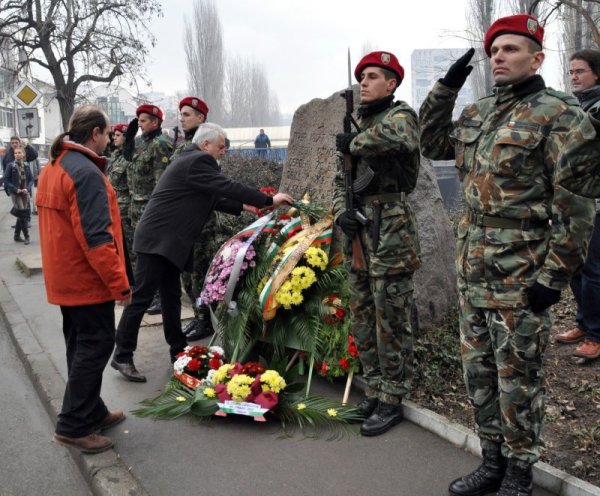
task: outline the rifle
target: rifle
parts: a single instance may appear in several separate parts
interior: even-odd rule
[[[174,126],[176,127],[173,127],[174,137],[174,146],[177,146],[177,142],[179,137],[179,130],[178,126]]]
[[[344,167],[345,203],[346,211],[351,213],[358,222],[365,226],[369,220],[355,207],[354,195],[355,193],[352,172],[353,174],[353,160],[351,155],[346,153],[344,156]],[[345,133],[350,133],[352,123],[360,133],[360,129],[352,115],[354,104],[354,99],[352,87],[350,50],[348,48],[348,87],[340,96],[344,98],[346,103],[346,111],[343,123],[343,128]],[[355,270],[367,271],[367,265],[362,241],[358,232],[351,241],[352,260],[351,265]]]

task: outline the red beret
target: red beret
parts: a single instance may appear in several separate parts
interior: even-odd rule
[[[128,124],[126,123],[119,123],[121,124],[116,124],[112,126],[112,130],[113,132],[118,131],[124,134],[127,130],[128,128]]]
[[[162,121],[164,117],[163,111],[157,106],[150,104],[144,104],[139,106],[136,110],[136,115],[138,118],[141,113],[145,113],[158,118]]]
[[[202,100],[198,98],[190,96],[183,99],[179,102],[179,111],[184,106],[189,106],[200,112],[206,116],[207,116],[209,110],[207,104]]]
[[[360,77],[363,70],[368,66],[374,66],[389,70],[395,73],[399,78],[401,82],[404,77],[404,68],[400,65],[396,56],[388,52],[376,51],[377,52],[372,52],[364,56],[357,65],[354,74],[356,79],[360,82]]]
[[[544,29],[535,17],[525,14],[518,14],[501,18],[495,21],[490,27],[486,33],[484,41],[484,48],[487,55],[491,58],[491,45],[496,37],[503,34],[513,34],[525,36],[535,41],[541,46],[543,43]]]

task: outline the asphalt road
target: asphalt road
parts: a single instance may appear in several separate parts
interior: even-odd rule
[[[2,435],[2,441],[0,445],[0,495],[5,496],[20,496],[40,494],[47,496],[87,496],[91,494],[87,484],[67,450],[52,443],[51,439],[54,427],[35,390],[18,356],[1,318],[0,320],[0,431]]]

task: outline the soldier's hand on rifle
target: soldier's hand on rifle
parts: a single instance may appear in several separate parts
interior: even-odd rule
[[[451,65],[447,73],[441,81],[446,86],[450,88],[461,88],[464,84],[466,80],[473,68],[473,66],[469,64],[475,52],[475,48],[471,48],[462,56]]]
[[[352,214],[345,210],[338,218],[336,222],[340,227],[346,236],[352,239],[356,236],[360,228],[360,224],[353,214]]]
[[[539,313],[545,310],[559,301],[561,294],[560,290],[549,288],[535,281],[534,285],[526,289],[526,292],[528,297],[531,310],[535,313]]]
[[[336,135],[336,150],[344,154],[350,154],[349,148],[352,141],[357,135],[359,133],[354,133],[340,133]]]

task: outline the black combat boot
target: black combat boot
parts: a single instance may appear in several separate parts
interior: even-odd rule
[[[365,420],[361,426],[360,431],[363,436],[375,436],[380,435],[388,431],[395,425],[399,423],[403,420],[403,412],[401,404],[390,404],[379,401],[373,413]]]
[[[482,496],[491,492],[498,490],[502,482],[507,466],[507,459],[501,454],[500,445],[496,448],[488,449],[484,449],[482,453],[483,457],[483,461],[481,465],[472,472],[464,476],[453,481],[449,487],[449,493],[454,496]]]
[[[525,462],[512,459],[508,461],[508,466],[497,496],[532,496],[533,486],[532,465]]]
[[[377,397],[373,396],[366,396],[357,404],[357,408],[361,410],[368,416],[372,415],[377,407],[379,401]]]
[[[156,315],[161,313],[162,311],[160,296],[158,292],[154,295],[152,302],[150,306],[147,310],[146,313],[150,315]]]
[[[198,318],[193,320],[194,326],[187,332],[184,331],[187,341],[193,341],[202,339],[209,336],[213,333],[213,330],[210,319],[210,312],[208,307],[204,305],[198,307]]]

